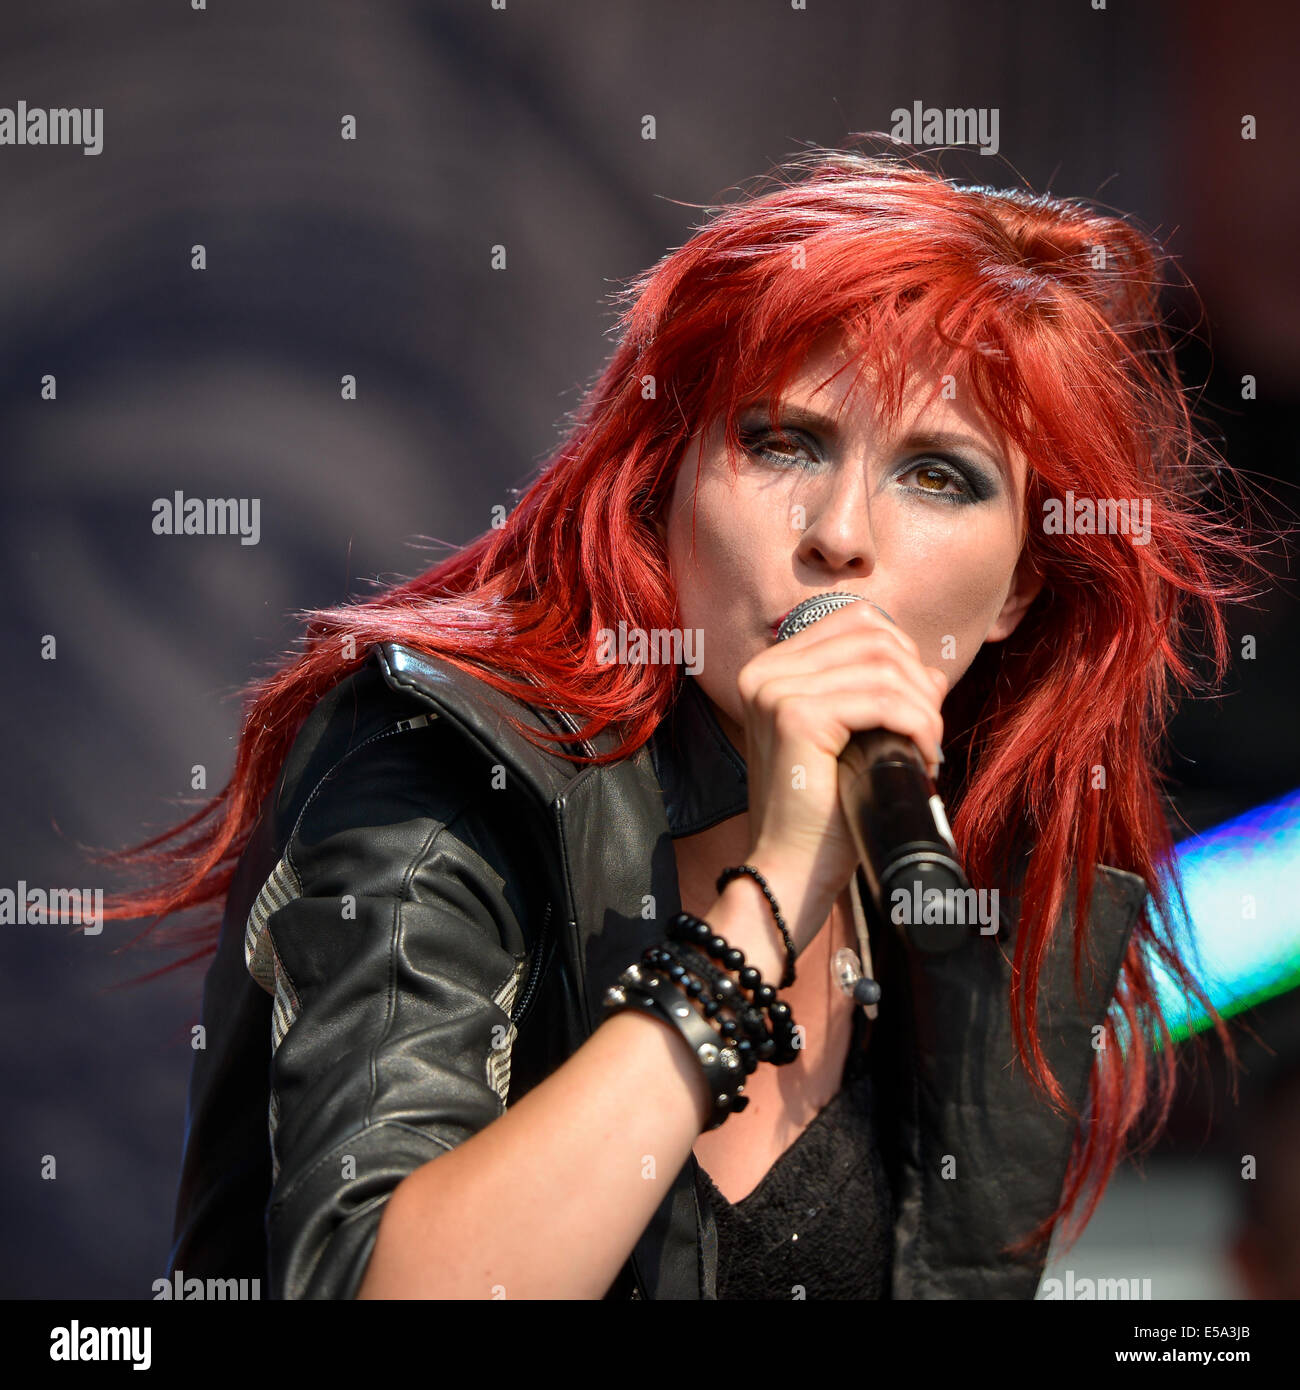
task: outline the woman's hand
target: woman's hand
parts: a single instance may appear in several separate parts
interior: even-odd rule
[[[941,705],[949,684],[943,672],[923,665],[916,644],[869,603],[855,601],[753,657],[738,673],[738,687],[743,704],[747,751],[751,851],[748,861],[765,875],[781,909],[797,954],[816,936],[858,865],[858,856],[840,805],[837,760],[855,731],[883,728],[911,737],[936,774],[943,735]]]

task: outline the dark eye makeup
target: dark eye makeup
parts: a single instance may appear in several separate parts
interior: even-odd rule
[[[915,456],[895,477],[902,478],[914,473],[927,475],[941,486],[909,486],[904,491],[950,504],[961,505],[984,501],[998,495],[998,484],[981,465],[959,455],[930,451]],[[805,431],[787,428],[774,430],[768,425],[740,425],[738,429],[739,438],[746,452],[760,461],[779,469],[815,472],[827,465],[828,456],[820,441]],[[807,456],[802,460],[797,456],[801,450]],[[942,490],[950,485],[952,490]]]

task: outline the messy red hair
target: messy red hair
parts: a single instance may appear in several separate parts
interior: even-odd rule
[[[111,859],[154,870],[151,886],[110,904],[107,918],[162,917],[224,899],[240,854],[298,728],[315,703],[380,641],[398,640],[462,666],[507,695],[572,711],[588,736],[612,725],[620,745],[594,762],[613,761],[640,748],[664,716],[681,674],[671,665],[598,663],[597,633],[622,621],[648,630],[679,627],[665,549],[654,527],[693,433],[721,415],[736,446],[734,414],[748,400],[778,396],[824,333],[847,333],[878,387],[882,418],[895,418],[910,363],[921,355],[968,389],[985,416],[1029,461],[1026,515],[1071,489],[1077,496],[1151,499],[1149,544],[1114,535],[1049,535],[1031,525],[1025,543],[1044,587],[1011,640],[985,645],[958,687],[967,716],[953,729],[941,784],[972,884],[994,884],[1028,834],[1011,1006],[1017,1052],[1034,1080],[1057,1105],[1065,1098],[1039,1047],[1038,976],[1076,865],[1075,971],[1084,960],[1094,865],[1100,861],[1141,875],[1153,892],[1133,932],[1057,1212],[1029,1238],[1041,1241],[1066,1217],[1072,1240],[1086,1223],[1150,1100],[1153,1143],[1172,1103],[1176,1058],[1154,994],[1153,961],[1159,957],[1209,1013],[1230,1056],[1233,1040],[1181,957],[1168,893],[1182,897],[1157,778],[1176,690],[1217,686],[1229,661],[1224,605],[1251,597],[1243,575],[1257,560],[1231,516],[1205,505],[1206,477],[1236,478],[1197,427],[1157,305],[1167,255],[1130,221],[1073,200],[950,182],[913,153],[809,149],[732,204],[713,209],[691,238],[616,294],[619,345],[571,418],[565,437],[502,523],[414,579],[357,602],[307,613],[299,650],[246,690],[246,715],[229,784],[183,824]],[[157,936],[192,948],[167,971],[212,953],[219,922],[212,920]],[[1197,676],[1188,637],[1203,633],[1213,677]],[[1106,790],[1092,790],[1092,768],[1106,768]]]

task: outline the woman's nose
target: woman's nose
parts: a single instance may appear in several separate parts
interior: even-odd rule
[[[796,555],[810,565],[835,571],[849,571],[857,575],[868,575],[875,566],[876,550],[872,527],[871,511],[864,469],[844,467],[826,491],[804,501],[806,524],[799,539]]]

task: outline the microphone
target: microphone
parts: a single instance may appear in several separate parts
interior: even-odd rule
[[[839,798],[873,897],[883,920],[894,921],[893,907],[898,906],[907,938],[916,949],[931,954],[947,953],[962,944],[969,934],[964,912],[953,913],[951,890],[965,892],[968,887],[944,808],[919,749],[911,738],[883,728],[854,732],[839,758]],[[779,626],[775,640],[784,641],[847,603],[866,600],[857,595],[839,592],[807,598],[789,612]],[[871,604],[893,624],[892,617],[875,603]]]

